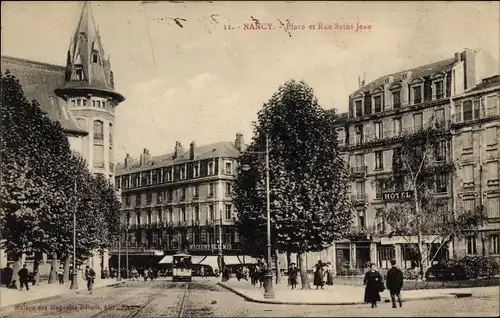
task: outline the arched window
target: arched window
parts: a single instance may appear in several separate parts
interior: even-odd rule
[[[111,122],[109,125],[109,147],[112,148],[113,146],[113,125]]]
[[[95,64],[99,63],[99,55],[97,50],[94,50],[92,53],[92,63],[97,63]]]
[[[93,122],[93,128],[94,140],[103,140],[103,122],[97,120]]]

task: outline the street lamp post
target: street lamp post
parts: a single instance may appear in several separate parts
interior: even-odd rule
[[[222,241],[222,229],[223,225],[222,218],[222,209],[220,209],[219,218],[220,218],[219,229],[219,250],[220,268],[220,272],[219,274],[221,283],[223,280],[223,274],[224,268],[223,270],[224,264],[223,260]]]
[[[264,294],[264,298],[270,299],[275,298],[274,290],[273,285],[272,260],[271,239],[271,219],[270,214],[271,210],[270,205],[270,179],[269,156],[269,138],[266,132],[265,137],[266,147],[265,152],[253,152],[249,151],[248,153],[256,153],[260,154],[264,153],[265,155],[266,184],[266,201],[267,239],[267,266],[265,275]]]
[[[129,266],[129,258],[128,251],[129,253],[128,244],[129,239],[128,234],[128,227],[129,225],[127,221],[126,230],[125,228],[126,234],[126,242],[125,240],[126,246],[126,275],[127,279],[130,279]]]
[[[77,199],[77,203],[73,211],[73,270],[71,274],[72,278],[71,277],[71,282],[70,289],[78,289],[77,275],[76,262],[76,214],[78,207],[78,200],[77,185],[75,180],[74,185],[75,194]]]
[[[118,241],[118,266],[117,277],[117,281],[121,281],[121,242],[122,232],[122,228],[120,225],[120,229]]]

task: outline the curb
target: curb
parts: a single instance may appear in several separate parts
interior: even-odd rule
[[[18,303],[0,307],[0,312],[9,311],[15,309],[16,306],[28,306],[38,302],[42,300],[45,301],[55,299],[64,295],[79,294],[88,293],[88,291],[80,290],[73,290],[69,289],[68,293],[63,293],[50,296],[46,297],[43,297]],[[95,286],[94,290],[102,289],[100,288],[112,287],[126,283],[126,281],[121,281],[123,282],[116,282],[108,285],[104,285],[96,287]]]
[[[351,305],[366,304],[362,301],[342,302],[299,302],[287,301],[267,300],[257,299],[250,296],[236,289],[226,285],[220,282],[216,284],[240,296],[246,300],[251,302],[267,304],[284,305],[311,305],[315,306],[326,305],[332,306],[341,305]],[[452,294],[436,296],[429,296],[418,298],[408,299],[402,301],[404,302],[419,300],[425,300],[446,299],[457,298],[472,297],[472,293],[454,293]],[[387,298],[382,298],[381,302],[386,303],[392,302]]]

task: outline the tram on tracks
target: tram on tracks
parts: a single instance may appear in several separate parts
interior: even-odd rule
[[[173,255],[172,266],[172,281],[176,282],[179,281],[185,281],[190,282],[192,279],[192,262],[191,255],[184,253],[180,253]]]

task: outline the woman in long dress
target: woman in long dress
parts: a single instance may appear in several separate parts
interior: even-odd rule
[[[332,286],[333,284],[333,270],[331,264],[331,262],[327,262],[326,273],[326,283],[327,285]]]
[[[297,266],[296,268],[295,263],[291,263],[290,270],[289,268],[289,273],[290,283],[292,287],[292,289],[295,289],[297,285],[297,281],[298,271]]]
[[[381,301],[380,292],[382,288],[383,284],[382,278],[380,274],[376,269],[375,264],[371,263],[370,266],[370,270],[365,274],[364,281],[365,288],[364,301],[366,303],[371,303],[371,308],[377,307],[377,301]]]
[[[316,267],[314,275],[314,284],[318,290],[319,286],[322,290],[323,289],[324,283],[323,278],[324,280],[324,273],[323,264],[320,259],[316,265]]]

